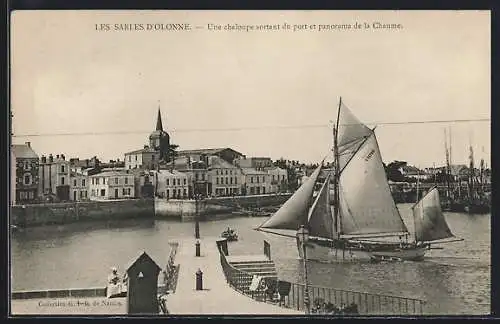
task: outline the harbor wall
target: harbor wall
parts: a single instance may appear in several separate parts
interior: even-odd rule
[[[85,202],[53,203],[25,205],[12,207],[10,216],[11,224],[21,227],[25,227],[54,224],[64,224],[83,221],[108,220],[135,218],[154,218],[154,199],[131,199],[129,200],[93,201]]]
[[[155,198],[155,213],[157,218],[172,218],[186,220],[193,220],[196,215],[196,211],[198,210],[201,220],[208,219],[213,215],[218,214],[230,213],[240,208],[277,206],[283,204],[292,194],[279,194],[277,195],[261,195],[245,196],[225,197],[211,198],[198,201],[192,200],[179,200],[159,198]]]
[[[278,195],[264,195],[212,198],[198,201],[192,200],[179,200],[158,198],[154,199],[137,199],[81,202],[53,203],[22,205],[12,206],[10,216],[11,224],[20,227],[26,227],[57,224],[63,224],[86,221],[127,219],[138,218],[171,218],[185,220],[194,220],[198,208],[201,220],[207,219],[216,214],[230,213],[239,208],[274,206],[284,203],[292,194],[282,194]]]

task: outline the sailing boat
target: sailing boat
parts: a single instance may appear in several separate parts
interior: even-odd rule
[[[361,123],[340,100],[336,127],[334,127],[334,170],[327,172],[327,176],[314,200],[313,197],[314,189],[323,166],[324,159],[308,179],[277,212],[256,229],[260,231],[283,236],[294,237],[300,226],[308,227],[310,238],[306,248],[307,259],[329,262],[356,260],[421,260],[430,244],[422,241],[408,242],[409,233],[392,197],[374,130]],[[373,238],[388,237],[399,238],[399,242],[392,240],[378,241]],[[303,251],[297,239],[299,255],[303,259]]]

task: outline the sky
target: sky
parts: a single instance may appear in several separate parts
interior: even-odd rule
[[[180,149],[230,147],[248,156],[268,156],[274,159],[282,157],[307,163],[318,163],[332,148],[332,126],[340,98],[359,119],[372,127],[377,125],[376,134],[384,161],[402,160],[419,167],[437,166],[445,163],[445,129],[451,132],[453,164],[467,163],[471,143],[477,162],[483,157],[490,166],[490,117],[491,113],[490,56],[490,13],[485,11],[58,11],[14,11],[11,18],[11,107],[13,115],[13,144],[28,142],[38,154],[64,154],[68,157],[90,158],[95,155],[104,161],[124,157],[124,153],[142,148],[156,124],[157,109],[161,107],[163,126]],[[226,24],[253,25],[279,25],[280,30],[224,31]],[[115,30],[115,24],[142,24],[144,30]],[[484,121],[405,124],[390,124],[401,122],[472,120]],[[373,29],[376,22],[384,24],[401,24],[400,29]],[[170,24],[190,24],[190,30],[166,30]],[[147,30],[147,24],[163,24],[165,30]],[[370,25],[369,29],[353,29],[355,22]],[[208,24],[221,25],[221,30],[208,30]],[[351,25],[350,29],[333,29],[338,24]],[[109,24],[109,30],[102,30],[99,24]],[[292,30],[305,24],[308,30]],[[318,31],[320,25],[330,29]]]

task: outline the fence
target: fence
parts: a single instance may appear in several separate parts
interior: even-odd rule
[[[170,252],[168,260],[164,270],[163,271],[163,281],[165,289],[166,290],[175,290],[177,271],[178,270],[174,263],[179,243],[175,242],[171,242],[173,243],[169,243],[170,247]]]
[[[418,299],[370,293],[308,285],[310,308],[311,313],[322,314],[349,314],[345,309],[354,309],[354,314],[367,315],[418,315],[423,314],[425,301]],[[304,311],[305,285],[279,280],[274,276],[263,277],[264,283],[259,285],[254,291],[250,289],[253,278],[252,274],[235,268],[228,262],[222,248],[222,244],[218,243],[221,264],[227,282],[234,289],[256,300],[276,304],[280,306]]]

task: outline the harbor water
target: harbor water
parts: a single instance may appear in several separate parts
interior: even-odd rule
[[[128,220],[126,221],[81,223],[30,228],[11,234],[11,286],[13,291],[75,288],[104,287],[111,267],[116,266],[122,274],[140,252],[146,251],[162,268],[167,260],[168,242],[183,237],[194,237],[194,223],[171,220]],[[308,262],[308,284],[348,290],[394,295],[427,300],[425,314],[490,314],[490,215],[471,215],[459,213],[444,213],[453,233],[465,240],[441,245],[444,249],[429,250],[424,261],[330,264]],[[262,254],[263,240],[270,238],[253,229],[266,219],[261,217],[249,217],[229,218],[221,215],[217,219],[200,223],[200,236],[218,236],[228,226],[237,230],[240,241],[229,243],[229,254]],[[298,258],[295,239],[276,237],[270,240],[272,257],[275,262],[281,279],[297,282],[302,279],[303,265]],[[414,227],[409,204],[397,205],[411,233]]]

